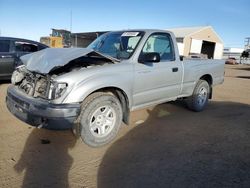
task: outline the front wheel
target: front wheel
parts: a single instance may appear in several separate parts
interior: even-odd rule
[[[82,140],[88,145],[94,147],[99,147],[110,142],[114,139],[118,132],[122,121],[122,110],[121,105],[118,99],[111,93],[98,92],[92,94],[83,101],[82,106],[81,112],[77,122],[78,129],[78,133]]]
[[[193,92],[192,97],[191,95],[188,99],[187,97],[187,104],[188,108],[194,111],[198,112],[204,110],[204,109],[206,106],[207,105],[210,92],[210,87],[207,81],[203,80],[199,80]]]

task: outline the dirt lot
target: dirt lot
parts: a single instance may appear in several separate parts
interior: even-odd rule
[[[5,96],[8,83],[1,83],[0,88],[0,187],[74,187],[185,187],[250,187],[250,66],[244,65],[226,66],[226,75],[224,84],[214,89],[214,96],[205,112],[197,113],[187,110],[181,102],[164,104],[138,111],[132,113],[130,126],[123,126],[117,139],[112,143],[104,147],[96,149],[84,145],[80,140],[76,141],[70,131],[52,131],[33,128],[18,120],[9,113],[5,106]]]

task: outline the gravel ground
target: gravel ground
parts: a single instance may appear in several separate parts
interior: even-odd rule
[[[116,140],[110,144],[98,149],[88,147],[79,140],[76,140],[70,131],[52,131],[33,128],[13,117],[7,110],[5,104],[5,97],[8,83],[0,83],[0,187],[53,187],[77,187],[108,187],[203,187],[250,187],[250,65],[236,65],[234,66],[226,66],[226,75],[224,84],[215,88],[213,97],[205,111],[198,113],[187,110],[182,102],[169,103],[155,106],[150,108],[133,112],[131,116],[130,126],[123,126]]]

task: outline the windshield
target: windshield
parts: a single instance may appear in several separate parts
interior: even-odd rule
[[[132,31],[128,31],[130,32],[112,32],[104,34],[99,37],[88,46],[88,48],[94,49],[94,50],[99,52],[113,57],[119,59],[127,59],[134,53],[135,49],[137,46],[144,33],[142,32]]]

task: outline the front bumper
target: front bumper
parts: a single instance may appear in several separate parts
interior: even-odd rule
[[[8,87],[6,99],[6,104],[10,112],[14,115],[19,119],[33,126],[46,128],[49,129],[68,129],[72,127],[80,112],[80,104],[76,103],[72,104],[52,104],[47,100],[39,98],[35,98],[28,96],[22,92],[18,90],[15,86],[12,85]]]

